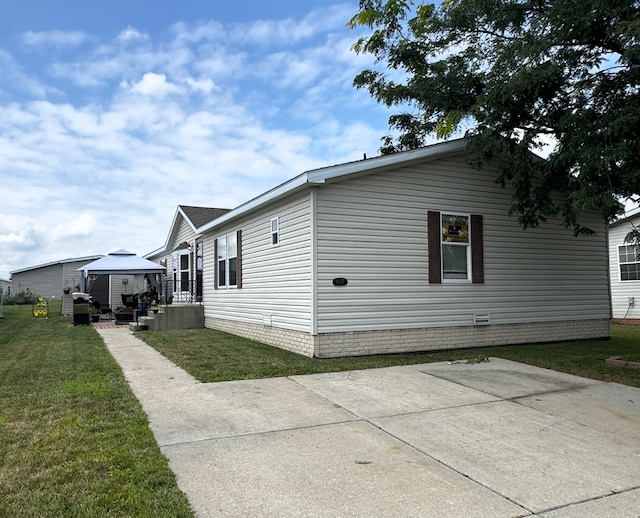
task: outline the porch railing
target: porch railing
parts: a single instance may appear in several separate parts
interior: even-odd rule
[[[202,297],[199,293],[197,282],[192,279],[186,281],[178,279],[174,284],[173,279],[165,279],[161,286],[162,290],[158,290],[160,297],[160,303],[166,303],[198,304],[202,304]]]

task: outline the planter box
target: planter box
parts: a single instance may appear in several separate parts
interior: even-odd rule
[[[117,324],[121,322],[124,323],[133,322],[133,310],[128,310],[126,309],[121,311],[114,313],[115,319]]]

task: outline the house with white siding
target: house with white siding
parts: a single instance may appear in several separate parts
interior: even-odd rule
[[[70,258],[27,267],[10,272],[13,293],[26,292],[31,292],[47,298],[61,297],[63,290],[78,291],[81,283],[81,275],[76,269],[86,264],[102,257],[101,255],[84,257]]]
[[[63,300],[62,313],[71,314],[72,310],[72,299],[70,293],[80,290],[81,276],[77,269],[103,256],[99,255],[83,257],[70,258],[27,267],[10,272],[11,276],[11,293],[30,292],[48,299],[58,298]]]
[[[620,219],[611,224],[609,230],[609,254],[612,312],[615,319],[640,319],[640,245],[625,242],[626,235],[636,227],[640,226],[640,211]]]
[[[156,291],[175,303],[202,303],[203,275],[203,240],[197,229],[216,219],[231,209],[178,205],[165,244],[160,248],[144,256],[144,258],[158,263],[167,268],[167,272],[164,286],[158,286]]]
[[[10,280],[2,278],[0,278],[0,293],[4,295],[4,296],[8,296],[11,295],[11,284],[12,284]]]
[[[548,221],[541,228],[522,230],[515,218],[507,217],[512,192],[495,184],[498,170],[490,166],[478,171],[467,165],[464,140],[456,140],[410,151],[308,171],[195,229],[203,244],[203,296],[206,327],[219,329],[310,356],[331,357],[610,337],[610,312],[606,224],[594,214],[583,214],[583,223],[596,231],[595,236],[575,236],[558,221]]]

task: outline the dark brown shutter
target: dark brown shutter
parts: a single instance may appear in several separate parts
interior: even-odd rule
[[[237,287],[238,289],[242,288],[242,231],[237,229],[237,258],[236,262],[237,274]]]
[[[428,277],[429,283],[433,284],[442,282],[441,277],[441,236],[442,234],[440,218],[440,212],[434,211],[428,211],[427,223],[428,239]]]
[[[483,219],[482,215],[471,214],[471,257],[472,279],[472,283],[484,283],[484,270],[483,247]]]
[[[214,269],[213,267],[214,273],[214,289],[218,289],[218,238],[214,239]]]

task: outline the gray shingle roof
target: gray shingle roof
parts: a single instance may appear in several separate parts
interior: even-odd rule
[[[232,209],[226,209],[206,207],[179,205],[181,209],[195,227],[197,228],[216,219],[230,211]]]

